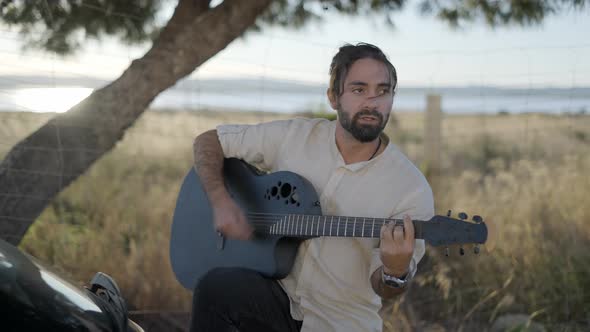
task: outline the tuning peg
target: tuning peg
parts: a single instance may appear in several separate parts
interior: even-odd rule
[[[447,217],[450,217],[452,213],[452,211],[450,210],[448,210],[447,215]]]
[[[483,218],[482,217],[478,215],[474,215],[472,219],[474,222],[479,223],[483,222]]]
[[[448,257],[449,257],[449,247],[446,247],[445,250],[445,256]]]
[[[458,214],[459,219],[464,220],[468,219],[468,215],[464,212],[462,212]]]
[[[459,251],[461,256],[463,256],[465,253],[464,248],[461,246]]]
[[[479,245],[475,245],[474,248],[474,254],[477,254],[475,255],[479,254],[480,250]]]

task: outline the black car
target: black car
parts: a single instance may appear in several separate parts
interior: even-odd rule
[[[0,240],[0,314],[2,318],[0,322],[0,331],[106,331],[121,332],[144,331],[141,327],[127,318],[127,309],[118,287],[113,279],[107,275],[100,272],[96,274],[90,283],[90,287],[82,289],[68,282],[44,266],[38,261],[7,242]]]

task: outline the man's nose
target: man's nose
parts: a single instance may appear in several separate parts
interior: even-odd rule
[[[364,104],[363,106],[367,108],[373,109],[377,108],[378,104],[378,97],[380,96],[376,95],[378,94],[368,95],[364,102]]]

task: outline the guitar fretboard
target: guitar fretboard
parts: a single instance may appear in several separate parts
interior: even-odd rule
[[[330,216],[316,215],[286,215],[277,217],[278,221],[275,220],[272,224],[259,225],[258,230],[273,235],[279,235],[295,237],[312,237],[319,236],[380,238],[381,227],[391,222],[394,222],[399,225],[403,225],[403,220],[399,219],[372,218],[358,217]],[[415,238],[422,239],[422,227],[423,221],[419,220],[413,220],[415,232]]]

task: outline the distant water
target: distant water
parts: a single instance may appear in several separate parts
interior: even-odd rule
[[[162,94],[154,101],[152,108],[172,108],[215,107],[280,112],[298,112],[310,110],[330,110],[325,93],[321,91],[317,93],[234,93],[230,94],[214,93],[195,93],[189,94],[170,91]],[[515,113],[532,112],[555,113],[590,111],[590,97],[575,97],[532,95],[464,95],[442,94],[442,108],[445,113],[489,113],[506,112]],[[401,89],[396,95],[394,101],[394,109],[418,111],[424,110],[426,106],[426,94],[406,93]]]
[[[217,108],[237,110],[250,110],[287,113],[294,112],[330,110],[325,93],[325,88],[315,88],[295,89],[291,92],[286,89],[258,88],[240,89],[234,87],[224,92],[222,88],[210,89],[171,89],[159,95],[150,107],[157,109],[188,109]],[[465,89],[441,91],[443,111],[449,113],[489,113],[506,112],[515,113],[530,112],[557,113],[569,112],[573,113],[590,111],[590,95],[573,93],[569,97],[567,91],[562,91],[558,94],[544,93],[533,93],[508,91],[504,94],[493,89]],[[93,89],[74,86],[6,89],[0,90],[0,111],[63,112],[89,94]],[[394,100],[394,109],[420,111],[426,107],[426,91],[422,89],[406,89],[400,88]]]

